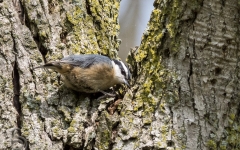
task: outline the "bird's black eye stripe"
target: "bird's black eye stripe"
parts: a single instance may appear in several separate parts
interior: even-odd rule
[[[126,76],[126,73],[124,69],[122,67],[121,69],[121,73],[125,76]]]
[[[126,76],[126,72],[121,63],[119,62],[121,61],[115,60],[113,58],[114,63],[118,65],[121,71],[121,74],[125,76]]]

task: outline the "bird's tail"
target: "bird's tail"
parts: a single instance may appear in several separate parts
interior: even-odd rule
[[[47,63],[43,65],[33,68],[34,69],[43,68],[57,70],[55,69],[61,68],[61,66],[59,62],[50,62],[48,63]]]

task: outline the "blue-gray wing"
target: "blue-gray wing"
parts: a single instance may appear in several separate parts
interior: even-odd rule
[[[106,63],[110,65],[112,65],[111,60],[110,58],[105,56],[92,54],[87,54],[83,55],[72,55],[65,57],[59,61],[61,62],[73,65],[74,66],[78,66],[82,68],[88,68],[92,66],[93,65],[102,63]]]

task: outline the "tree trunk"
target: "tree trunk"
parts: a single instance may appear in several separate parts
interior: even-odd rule
[[[206,1],[190,1],[186,0],[180,1],[164,1],[156,0],[154,4],[155,8],[153,12],[148,26],[148,30],[144,33],[141,45],[134,59],[129,57],[129,62],[134,65],[136,79],[134,97],[128,104],[128,108],[132,108],[129,113],[126,109],[122,109],[121,113],[128,112],[121,121],[118,133],[125,128],[128,138],[127,142],[118,142],[113,146],[123,150],[127,147],[154,149],[187,149],[191,150],[200,149],[240,149],[239,139],[240,133],[239,112],[240,108],[239,87],[239,31],[239,2],[235,0],[221,1],[214,0]],[[125,136],[121,136],[119,141],[122,141]]]
[[[156,0],[154,4],[155,8],[152,13],[148,28],[144,34],[139,48],[133,49],[128,59],[133,75],[132,88],[125,93],[123,90],[116,99],[110,98],[100,101],[96,101],[97,95],[78,93],[66,88],[55,72],[43,70],[33,70],[33,68],[51,60],[57,60],[69,54],[90,53],[96,53],[116,57],[119,44],[117,37],[119,32],[118,16],[119,0],[108,1],[100,0],[76,0],[72,1],[42,0],[0,0],[0,65],[0,88],[1,110],[0,149],[13,149],[22,144],[31,149],[160,149],[240,149],[239,138],[240,129],[239,116],[240,104],[239,95],[239,51],[239,4],[237,0],[219,1],[215,0],[205,1],[195,1],[181,0],[167,1]],[[17,132],[19,128],[21,132]]]
[[[106,136],[110,137],[111,130],[106,130],[112,126],[106,124],[108,119],[111,119],[102,103],[102,111],[98,110],[99,101],[91,99],[90,95],[83,95],[65,88],[59,80],[58,76],[55,72],[43,70],[34,70],[32,68],[51,60],[57,60],[66,55],[84,53],[98,53],[112,57],[116,57],[119,44],[117,37],[119,33],[118,14],[120,0],[103,1],[105,0],[79,0],[75,1],[41,0],[0,0],[0,30],[1,34],[0,39],[1,50],[0,56],[1,72],[0,77],[1,89],[0,93],[1,101],[1,124],[0,149],[15,149],[19,144],[24,143],[23,137],[29,142],[27,144],[29,149],[67,149],[80,148],[92,149],[94,145],[97,149],[108,148],[110,145],[111,139],[105,139],[101,136]],[[106,129],[105,133],[99,132],[100,129]],[[21,134],[15,129],[20,128]],[[103,121],[98,119],[103,117]]]

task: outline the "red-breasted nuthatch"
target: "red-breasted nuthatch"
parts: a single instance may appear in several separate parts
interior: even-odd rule
[[[101,92],[107,95],[107,93],[103,91],[108,89],[113,86],[117,84],[121,84],[123,83],[129,86],[128,81],[131,77],[129,70],[125,64],[121,61],[115,60],[105,56],[93,54],[87,54],[85,55],[73,55],[65,57],[59,61],[50,62],[35,68],[44,68],[51,69],[58,72],[63,76],[63,81],[66,86],[76,91],[88,93],[92,93]]]

